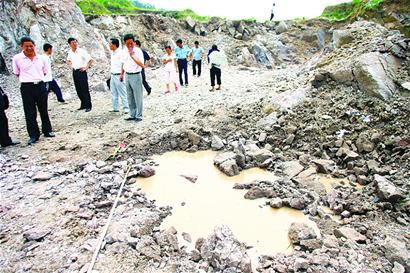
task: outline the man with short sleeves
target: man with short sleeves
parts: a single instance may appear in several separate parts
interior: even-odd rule
[[[28,133],[30,138],[27,144],[32,145],[38,141],[40,136],[40,133],[36,118],[37,116],[37,109],[39,111],[42,123],[42,132],[45,137],[54,137],[55,135],[52,131],[51,123],[48,115],[47,94],[44,78],[48,71],[47,64],[44,58],[36,54],[34,41],[29,37],[23,37],[20,41],[20,45],[22,52],[14,56],[12,61],[13,69],[13,73],[19,77],[21,94]]]
[[[109,85],[112,95],[112,102],[113,108],[112,112],[119,112],[119,97],[121,98],[122,106],[124,113],[128,113],[128,104],[126,92],[126,88],[124,82],[120,80],[121,71],[122,63],[122,56],[123,52],[120,48],[120,41],[113,37],[110,41],[109,45],[111,52],[111,76]]]
[[[64,103],[65,101],[63,98],[61,90],[57,82],[53,77],[51,62],[51,57],[53,50],[52,51],[53,48],[51,44],[47,43],[43,45],[44,54],[43,55],[47,63],[48,68],[48,72],[44,80],[46,84],[47,92],[48,94],[50,91],[54,92],[57,98],[58,102]]]
[[[67,62],[71,67],[73,72],[73,78],[76,91],[81,103],[79,110],[85,110],[85,112],[90,112],[92,108],[91,98],[89,90],[88,78],[87,71],[90,68],[92,61],[91,57],[86,50],[78,47],[78,41],[74,38],[69,38],[68,41],[70,48],[68,53]]]
[[[191,50],[192,52],[193,62],[192,60],[193,74],[194,76],[198,75],[199,78],[201,75],[202,61],[202,57],[204,50],[202,47],[199,47],[199,42],[197,41],[195,41],[194,46]]]
[[[191,56],[191,51],[189,47],[185,45],[185,47],[183,44],[181,39],[178,39],[176,42],[177,47],[175,48],[174,52],[176,56],[178,66],[180,85],[182,86],[184,85],[183,76],[182,78],[182,73],[184,73],[185,79],[185,86],[188,86],[188,60]]]
[[[132,34],[128,34],[124,36],[124,43],[126,47],[123,52],[122,67],[120,78],[121,80],[125,80],[125,84],[126,88],[129,107],[129,117],[124,120],[130,121],[134,121],[138,122],[142,121],[143,105],[142,80],[141,72],[144,67],[144,58],[142,50],[136,46],[135,38]]]
[[[141,48],[141,42],[138,40],[136,40],[136,46],[140,48],[142,50],[144,57],[144,66],[145,66],[149,65],[151,58],[147,51]],[[146,80],[146,78],[145,69],[142,69],[141,73],[142,79],[142,83],[144,87],[147,92],[148,95],[150,95],[152,89],[149,84]]]

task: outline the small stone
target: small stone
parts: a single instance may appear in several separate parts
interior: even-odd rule
[[[392,270],[392,273],[405,273],[405,269],[404,266],[399,263],[395,262],[394,261],[394,266]]]
[[[222,140],[219,136],[215,135],[213,135],[211,141],[211,148],[216,151],[220,150],[224,148],[224,144]]]
[[[278,208],[282,208],[283,206],[283,202],[281,198],[275,198],[271,200],[269,204],[270,204],[270,207],[278,209]]]
[[[96,167],[100,169],[106,166],[108,164],[106,162],[102,161],[97,161],[96,166]]]
[[[39,172],[35,174],[32,179],[35,181],[45,181],[50,180],[53,176],[53,174],[46,172]]]
[[[300,270],[304,270],[308,268],[309,266],[309,261],[307,259],[301,258],[297,258],[295,259],[294,268],[295,272],[299,272]]]
[[[259,136],[258,140],[260,143],[264,143],[265,142],[267,138],[267,134],[264,132],[262,132]]]
[[[39,241],[41,240],[49,234],[50,234],[51,231],[48,229],[37,228],[33,228],[33,229],[26,231],[23,235],[24,238],[28,241]]]
[[[347,227],[341,227],[339,228],[334,230],[334,232],[335,236],[339,238],[342,237],[349,239],[356,242],[364,242],[366,241],[366,237],[355,230],[355,229]]]
[[[145,166],[140,170],[139,170],[138,174],[139,176],[144,178],[148,178],[155,175],[155,169],[150,166]]]
[[[185,232],[183,232],[182,235],[183,239],[189,243],[192,243],[192,239],[190,235],[191,234],[189,234]]]
[[[313,228],[304,223],[292,223],[289,229],[288,234],[290,241],[294,244],[298,244],[303,240],[314,239],[318,238]]]
[[[319,173],[328,174],[332,173],[335,168],[335,162],[331,160],[328,160],[318,159],[316,160],[311,161],[316,165],[318,174]]]
[[[198,176],[196,175],[179,175],[184,178],[190,182],[192,183],[196,183],[197,179],[198,181]]]
[[[89,211],[83,211],[85,212],[81,212],[77,214],[78,217],[82,219],[89,220],[91,220],[93,218],[94,214],[93,212]]]
[[[343,211],[341,214],[342,217],[345,218],[349,218],[351,215],[352,214],[348,211]]]
[[[284,142],[286,145],[290,145],[294,142],[295,138],[295,135],[294,134],[290,134],[284,141]]]

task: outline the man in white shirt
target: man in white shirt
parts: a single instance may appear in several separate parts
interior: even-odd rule
[[[123,81],[125,77],[125,82],[129,107],[129,117],[125,120],[133,120],[138,122],[142,120],[143,104],[142,81],[141,71],[144,67],[144,58],[142,50],[136,46],[135,38],[132,34],[128,34],[124,36],[124,43],[126,47],[123,51],[122,62],[122,66],[120,78]]]
[[[53,77],[51,63],[52,48],[53,48],[51,44],[47,43],[43,45],[44,54],[43,55],[46,61],[48,68],[48,72],[44,79],[44,81],[46,84],[47,93],[51,92],[50,91],[54,92],[57,97],[58,102],[64,103],[65,101],[63,98],[61,90],[58,84],[54,78]]]
[[[76,91],[79,98],[81,102],[81,106],[78,110],[85,110],[85,112],[90,112],[92,107],[91,98],[89,90],[87,71],[91,65],[92,61],[91,57],[86,50],[78,47],[78,41],[74,38],[69,38],[68,43],[70,47],[68,54],[67,61],[68,65],[70,65],[73,71],[73,77]]]
[[[126,88],[124,82],[120,80],[121,71],[122,65],[122,56],[123,52],[120,48],[120,43],[118,39],[112,38],[110,40],[109,47],[111,51],[111,71],[110,88],[112,96],[112,100],[113,108],[112,112],[119,112],[119,105],[118,101],[119,97],[121,98],[123,111],[124,113],[128,113],[128,103],[126,95]]]

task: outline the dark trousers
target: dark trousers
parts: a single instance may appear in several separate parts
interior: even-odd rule
[[[193,60],[193,75],[195,75],[197,74],[199,77],[201,75],[201,71],[202,61],[200,60]],[[196,67],[198,67],[198,75],[197,72],[197,71]]]
[[[218,86],[219,85],[221,85],[221,69],[214,66],[212,66],[211,70],[210,68],[211,85],[211,86],[215,86],[215,78],[216,78]]]
[[[63,102],[64,101],[61,90],[59,86],[55,80],[54,78],[52,81],[48,82],[46,82],[47,93],[49,93],[51,91],[56,94],[57,99],[59,102]]]
[[[20,88],[22,97],[27,129],[30,138],[38,139],[40,135],[39,128],[37,122],[37,109],[40,114],[41,119],[42,123],[42,130],[43,134],[46,134],[52,132],[51,124],[48,113],[48,106],[47,101],[48,93],[47,93],[45,84],[46,83],[42,82],[38,84],[26,84],[22,83]]]
[[[8,124],[8,120],[4,110],[2,109],[0,109],[0,144],[1,146],[5,146],[11,143],[12,141],[12,140],[9,135]]]
[[[73,76],[75,88],[78,96],[81,102],[81,104],[80,108],[83,109],[91,109],[92,107],[91,98],[89,90],[88,79],[87,73],[86,71],[82,72],[79,70],[73,70]]]
[[[184,85],[183,78],[182,79],[182,74],[184,71],[185,80],[185,84],[188,85],[188,63],[187,59],[178,59],[177,62],[178,66],[179,76],[180,85]]]
[[[146,80],[145,69],[142,69],[141,73],[142,79],[142,83],[146,91],[149,93],[151,92],[151,88]]]

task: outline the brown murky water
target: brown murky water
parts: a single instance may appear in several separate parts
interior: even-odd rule
[[[327,193],[330,193],[333,189],[335,186],[340,185],[350,187],[354,187],[359,190],[363,188],[363,186],[357,183],[354,183],[350,182],[346,179],[334,178],[328,175],[319,175],[320,182],[321,182],[325,189]]]
[[[211,234],[215,227],[219,225],[226,225],[230,227],[236,238],[250,246],[254,247],[252,256],[264,254],[271,255],[279,252],[288,253],[293,251],[287,234],[292,222],[305,222],[310,225],[315,226],[302,212],[296,210],[284,208],[280,209],[273,209],[264,205],[265,200],[247,200],[243,198],[246,191],[232,189],[234,183],[249,183],[258,179],[275,180],[275,176],[269,172],[257,168],[244,171],[237,177],[227,177],[213,165],[213,159],[217,153],[208,151],[195,153],[177,152],[171,152],[153,158],[159,165],[156,169],[156,175],[147,179],[139,179],[138,185],[149,198],[156,200],[158,205],[164,206],[169,205],[173,207],[173,214],[165,219],[161,228],[175,227],[179,233],[185,232],[189,234],[194,242],[201,237],[206,237]],[[180,175],[194,175],[199,177],[196,183],[192,183]]]

